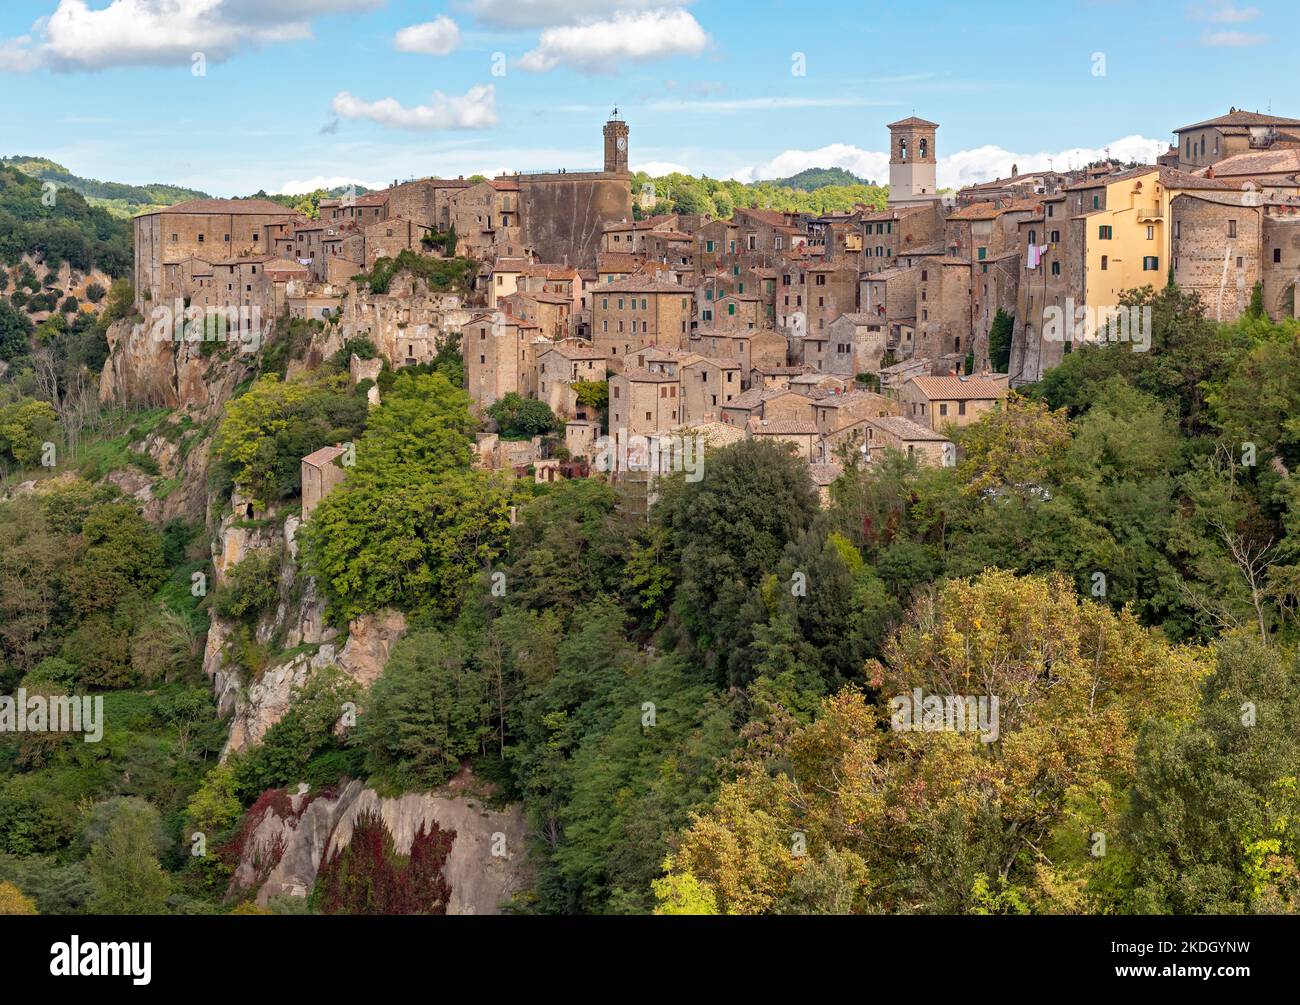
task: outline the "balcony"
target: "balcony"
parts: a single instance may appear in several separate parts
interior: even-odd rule
[[[1153,208],[1139,208],[1136,210],[1138,222],[1143,223],[1153,222],[1158,223],[1163,221],[1164,216],[1162,208],[1157,207]]]

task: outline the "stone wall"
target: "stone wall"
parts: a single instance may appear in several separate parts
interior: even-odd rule
[[[598,173],[571,174],[518,175],[522,216],[522,243],[533,251],[539,261],[568,264],[581,268],[593,268],[605,224],[633,218],[630,177],[626,175]]]

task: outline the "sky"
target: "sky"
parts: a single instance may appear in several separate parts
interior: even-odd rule
[[[954,187],[1030,169],[1076,165],[1103,155],[1150,162],[1178,127],[1223,114],[1231,106],[1300,117],[1297,61],[1285,47],[1294,20],[1292,0],[1169,2],[1165,0],[1005,0],[997,4],[816,0],[6,0],[0,7],[0,153],[48,156],[81,176],[134,183],[167,182],[226,196],[303,191],[355,181],[373,188],[416,177],[600,167],[603,123],[616,105],[629,125],[630,166],[657,174],[675,170],[745,181],[787,176],[805,168],[839,166],[873,180],[887,181],[888,122],[914,114],[938,122],[939,184]]]

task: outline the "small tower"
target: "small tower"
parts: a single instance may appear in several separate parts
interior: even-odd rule
[[[628,162],[628,124],[618,117],[618,109],[614,108],[611,118],[604,126],[604,171],[608,173],[625,174],[629,173]]]
[[[913,116],[887,125],[890,132],[890,206],[922,204],[937,201],[935,135],[939,125],[935,123]]]

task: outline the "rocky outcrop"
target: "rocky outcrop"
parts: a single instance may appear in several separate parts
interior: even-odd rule
[[[286,663],[265,670],[256,682],[247,687],[246,695],[236,691],[234,698],[234,711],[226,744],[220,756],[223,761],[231,753],[251,744],[260,743],[268,730],[288,712],[294,691],[302,687],[314,673],[335,663],[335,650],[331,644],[324,644],[314,653],[301,653]]]
[[[109,350],[100,378],[100,399],[106,402],[179,408],[185,406],[197,417],[205,419],[215,416],[241,381],[248,376],[254,358],[252,354],[223,347],[217,352],[205,357],[199,342],[178,341],[170,337],[170,325],[137,316],[114,322],[107,331]]]
[[[381,674],[393,647],[406,632],[407,625],[405,616],[398,610],[386,609],[377,613],[365,615],[350,622],[348,639],[339,655],[338,664],[350,676],[367,689]]]
[[[527,834],[523,815],[518,805],[491,811],[473,794],[474,776],[466,772],[438,791],[384,798],[360,781],[351,781],[339,792],[313,796],[303,785],[287,802],[267,800],[260,820],[247,820],[246,836],[231,887],[232,895],[255,892],[256,902],[264,906],[272,896],[308,897],[323,861],[349,845],[357,818],[367,810],[379,816],[392,836],[397,854],[409,854],[416,833],[431,822],[456,833],[443,873],[452,890],[447,914],[497,914],[528,881],[525,856]]]

